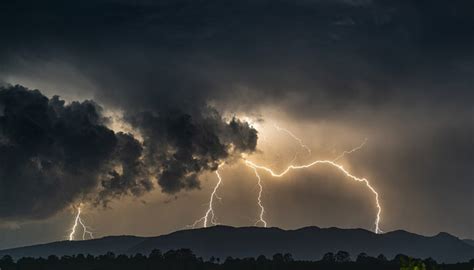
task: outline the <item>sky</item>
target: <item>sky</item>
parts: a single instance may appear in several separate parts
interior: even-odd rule
[[[64,2],[60,1],[24,1],[1,4],[0,27],[3,37],[0,45],[0,249],[67,239],[78,205],[82,205],[82,217],[96,237],[111,235],[132,235],[155,236],[185,228],[206,213],[210,195],[217,182],[216,169],[223,178],[213,205],[217,223],[234,226],[252,226],[259,220],[258,187],[255,171],[244,164],[246,159],[280,172],[290,164],[307,164],[317,159],[330,160],[366,142],[360,149],[336,161],[355,176],[368,179],[378,194],[382,210],[380,224],[382,231],[405,230],[425,235],[447,232],[462,238],[474,238],[474,120],[474,29],[474,5],[468,1],[297,0],[249,1],[212,0],[142,1],[109,0]],[[268,226],[292,229],[308,226],[374,229],[374,219],[377,211],[373,195],[363,183],[353,181],[332,166],[322,165],[291,172],[279,179],[259,170],[263,186],[262,201]],[[277,127],[285,128],[300,139],[310,152],[291,136]]]

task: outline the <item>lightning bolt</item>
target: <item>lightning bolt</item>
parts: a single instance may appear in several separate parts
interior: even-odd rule
[[[260,209],[259,220],[254,224],[257,225],[261,223],[266,227],[267,227],[267,223],[263,218],[265,211],[261,198],[263,191],[262,181],[257,169],[257,168],[253,167],[246,163],[247,166],[251,167],[254,171],[258,180],[259,191],[257,199],[258,205]],[[334,159],[333,158],[333,162],[335,162],[343,157],[347,154],[349,154],[359,150],[366,144],[367,140],[367,137],[360,145],[348,151],[345,151],[340,155]],[[293,163],[297,156],[297,153],[294,158],[289,164]]]
[[[83,221],[81,217],[81,206],[80,204],[77,208],[77,212],[76,216],[74,220],[74,223],[71,229],[71,232],[69,236],[69,241],[73,241],[76,233],[77,228],[80,224],[82,226],[82,230],[83,232],[82,236],[82,240],[86,240],[86,234],[88,234],[90,239],[92,239],[94,238],[92,232],[89,231],[87,227]]]
[[[260,209],[259,218],[255,224],[256,226],[260,223],[265,227],[267,227],[267,222],[264,218],[265,213],[265,209],[263,205],[262,198],[263,189],[262,180],[258,172],[259,169],[264,170],[274,177],[280,178],[287,174],[289,171],[294,170],[309,168],[316,165],[323,164],[329,165],[341,171],[344,175],[352,180],[365,183],[368,188],[374,195],[377,209],[376,218],[374,223],[375,227],[375,233],[383,233],[379,226],[382,209],[379,200],[379,195],[366,178],[360,178],[353,175],[346,170],[343,166],[335,162],[347,155],[359,150],[366,144],[367,140],[366,138],[360,145],[350,150],[344,152],[332,160],[317,160],[305,165],[289,165],[285,170],[280,173],[276,173],[271,169],[267,167],[255,164],[254,162],[244,159],[246,166],[247,166],[253,169],[258,181],[257,184],[259,188],[257,202]],[[214,198],[221,199],[221,198],[217,196],[217,191],[222,183],[222,179],[219,173],[220,164],[219,169],[215,171],[218,181],[214,187],[209,199],[208,208],[204,216],[196,220],[193,224],[186,226],[188,228],[194,228],[201,223],[203,227],[208,227],[209,222],[213,225],[217,225],[217,223],[213,206]],[[290,131],[275,125],[273,126],[279,131],[283,131],[289,135],[299,143],[301,147],[307,150],[310,155],[312,150],[306,145],[305,145],[301,139],[297,137]],[[291,163],[296,159],[296,154]]]
[[[261,199],[263,191],[262,181],[257,169],[258,168],[253,167],[253,169],[258,180],[259,191],[257,199],[257,201],[260,209],[259,220],[254,224],[257,225],[260,223],[262,223],[264,227],[267,227],[267,223],[264,219],[263,217],[265,213],[265,209],[262,203],[262,199]]]
[[[260,209],[259,218],[255,225],[262,223],[264,227],[267,227],[267,223],[263,217],[265,213],[265,209],[263,205],[261,197],[263,192],[262,180],[258,172],[257,167],[253,166],[246,161],[246,165],[252,168],[254,171],[258,181],[257,183],[259,188],[259,194],[258,192],[257,202]],[[302,139],[299,138],[290,131],[286,129],[282,128],[275,124],[274,123],[274,127],[279,131],[285,132],[289,135],[299,143],[301,147],[307,150],[309,154],[311,154],[311,150],[308,146],[303,143]],[[367,137],[360,145],[348,151],[347,150],[342,153],[338,156],[332,161],[333,163],[342,158],[347,154],[350,154],[362,148],[367,142]],[[381,230],[378,227],[380,213],[378,211],[377,217],[378,221],[376,223],[376,232]],[[298,155],[298,151],[290,163],[291,165],[295,161]],[[378,193],[377,196],[377,204],[379,207],[378,198]]]
[[[218,225],[213,207],[214,198],[221,200],[221,198],[217,195],[217,191],[222,183],[222,179],[219,173],[219,169],[222,165],[221,164],[215,172],[216,175],[218,180],[215,186],[214,187],[209,199],[208,206],[208,208],[204,216],[196,220],[193,224],[185,226],[187,227],[185,228],[196,228],[197,225],[202,222],[202,226],[206,228],[207,227],[209,222],[213,225]]]
[[[346,176],[352,180],[365,183],[369,190],[374,194],[377,210],[376,218],[374,223],[375,227],[375,233],[380,233],[382,232],[379,227],[381,213],[382,209],[379,200],[379,195],[366,178],[359,178],[353,175],[346,170],[343,166],[338,164],[333,161],[329,160],[317,160],[305,165],[289,165],[286,169],[279,173],[274,172],[273,170],[264,166],[258,165],[249,160],[245,160],[245,164],[255,170],[258,169],[264,170],[274,177],[280,178],[287,174],[289,171],[303,169],[312,167],[312,166],[324,164],[332,166],[340,171]]]
[[[335,162],[340,159],[343,158],[346,154],[350,154],[361,149],[366,143],[367,142],[367,138],[365,138],[363,142],[358,146],[348,151],[345,151],[338,156],[334,159],[333,158],[333,162]]]
[[[312,151],[308,146],[303,143],[302,139],[299,138],[290,131],[286,129],[282,128],[275,124],[274,125],[275,129],[277,129],[279,131],[287,133],[287,134],[299,143],[302,148],[304,148],[310,155],[312,152]]]

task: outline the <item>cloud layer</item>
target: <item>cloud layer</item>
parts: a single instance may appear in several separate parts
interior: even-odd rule
[[[138,196],[153,189],[152,178],[156,178],[161,189],[167,193],[175,193],[183,189],[199,188],[198,176],[201,172],[217,170],[218,165],[230,157],[255,150],[257,138],[256,130],[234,118],[228,123],[214,110],[208,108],[209,115],[200,114],[192,115],[181,112],[170,112],[166,115],[146,112],[134,116],[132,123],[144,134],[144,144],[140,142],[131,135],[110,130],[106,125],[109,120],[103,116],[101,107],[92,101],[66,103],[57,96],[49,99],[36,90],[30,90],[20,86],[0,87],[0,103],[2,110],[0,117],[0,217],[8,220],[45,218],[78,201],[91,201],[106,205],[109,200],[126,195]]]

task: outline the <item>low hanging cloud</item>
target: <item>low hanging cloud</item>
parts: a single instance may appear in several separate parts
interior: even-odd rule
[[[167,193],[175,193],[183,189],[199,188],[198,176],[201,172],[216,170],[218,165],[230,157],[243,152],[251,152],[255,150],[258,132],[247,124],[234,119],[227,124],[216,110],[208,109],[204,114],[192,115],[181,112],[171,112],[165,115],[148,112],[138,113],[130,117],[131,123],[145,135],[143,144],[130,134],[113,131],[106,126],[109,119],[103,116],[101,107],[93,101],[73,102],[67,104],[57,96],[50,99],[37,90],[30,90],[19,85],[0,88],[0,107],[3,111],[0,115],[0,218],[7,220],[39,219],[51,216],[71,204],[80,201],[88,201],[105,205],[111,200],[126,195],[138,196],[153,189],[152,179],[156,178],[163,191]]]
[[[224,121],[218,112],[206,107],[200,114],[195,116],[177,111],[158,114],[146,112],[132,116],[131,122],[144,136],[146,163],[159,165],[154,167],[154,174],[158,176],[158,182],[164,192],[175,193],[183,189],[199,188],[198,174],[206,170],[216,170],[222,161],[233,155],[256,150],[257,131],[246,123],[234,118],[228,123]]]

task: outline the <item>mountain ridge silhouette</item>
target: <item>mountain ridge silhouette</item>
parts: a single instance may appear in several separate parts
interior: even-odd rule
[[[402,254],[418,258],[426,258],[430,257],[440,262],[452,263],[470,260],[474,258],[474,246],[452,235],[443,232],[433,236],[424,236],[402,230],[398,230],[381,234],[376,234],[364,229],[321,228],[313,226],[290,230],[286,230],[275,227],[266,228],[256,227],[233,227],[223,225],[204,228],[176,231],[165,235],[150,237],[126,236],[109,236],[101,238],[83,241],[62,241],[10,249],[0,250],[0,257],[4,255],[10,255],[15,258],[26,257],[46,257],[53,254],[58,256],[80,254],[100,255],[110,251],[119,254],[148,254],[154,249],[165,251],[173,249],[190,248],[196,255],[208,258],[212,256],[224,259],[229,256],[236,257],[255,257],[262,255],[269,257],[276,253],[291,253],[295,259],[306,260],[319,260],[326,252],[348,251],[354,259],[358,254],[363,252],[373,256],[381,254],[391,258],[398,254]]]

